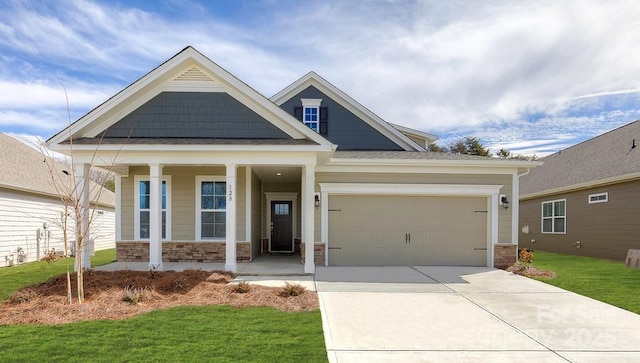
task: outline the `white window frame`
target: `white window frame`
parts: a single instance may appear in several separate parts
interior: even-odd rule
[[[319,132],[320,126],[320,108],[322,99],[306,99],[301,99],[302,105],[302,120],[304,124],[316,132]],[[316,109],[316,121],[307,122],[306,117],[307,109]],[[315,124],[315,128],[311,127],[310,124],[311,122]]]
[[[150,177],[147,175],[136,175],[134,178],[134,234],[135,240],[141,240],[145,241],[150,239],[148,238],[140,238],[140,231],[140,182],[146,181],[150,181]],[[171,175],[162,176],[162,180],[166,185],[166,204],[163,210],[166,215],[165,226],[166,224],[165,238],[162,238],[163,241],[167,241],[171,240]]]
[[[566,199],[558,199],[556,200],[546,201],[541,203],[541,233],[546,234],[566,234],[567,226],[567,203]],[[556,218],[564,218],[564,232],[555,232],[555,222]],[[564,202],[564,215],[560,216],[555,216],[555,203],[559,202]],[[552,204],[552,216],[548,217],[544,217],[544,205],[550,203]],[[551,219],[552,223],[551,224],[552,228],[552,232],[544,232],[544,219]]]
[[[608,192],[604,192],[602,193],[590,194],[588,197],[588,202],[589,204],[600,203],[604,203],[608,202]],[[602,197],[604,196],[603,200],[599,198]],[[598,199],[593,199],[591,198],[596,198]]]
[[[196,176],[195,189],[196,189],[195,218],[196,221],[195,226],[196,227],[195,236],[197,241],[225,241],[227,237],[221,238],[222,237],[214,238],[202,238],[202,228],[201,224],[202,222],[201,213],[203,212],[201,204],[202,191],[201,186],[202,182],[226,182],[226,176],[206,176],[200,175]],[[224,211],[226,214],[227,210],[226,208],[223,210],[206,210],[209,211],[213,211],[220,212]]]

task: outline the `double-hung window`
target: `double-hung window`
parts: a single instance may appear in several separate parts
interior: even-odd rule
[[[150,181],[148,176],[136,176],[134,180],[134,192],[136,197],[135,204],[134,224],[136,240],[144,240],[150,238]],[[164,176],[162,182],[162,235],[161,239],[166,240],[170,239],[170,176]]]
[[[226,238],[226,186],[225,177],[213,176],[196,176],[196,236],[198,240],[222,240]]]
[[[562,234],[566,233],[566,200],[561,200],[551,201],[542,203],[542,233],[555,233]]]
[[[323,99],[305,99],[301,99],[303,112],[302,116],[302,120],[304,124],[316,132],[320,132],[320,106]]]

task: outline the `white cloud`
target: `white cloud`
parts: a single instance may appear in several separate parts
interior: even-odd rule
[[[0,124],[20,123],[51,132],[67,120],[56,120],[65,103],[55,76],[65,80],[74,112],[86,112],[189,44],[268,97],[313,69],[386,120],[450,138],[473,135],[483,138],[489,146],[511,145],[521,151],[555,146],[613,128],[640,116],[635,109],[619,115],[608,114],[612,97],[638,97],[640,78],[640,5],[634,0],[603,2],[594,0],[546,1],[381,1],[266,2],[243,5],[243,17],[224,19],[197,2],[189,5],[196,16],[163,16],[161,12],[105,3],[78,0],[68,3],[44,4],[12,3],[0,11],[0,51],[0,85]],[[586,110],[596,113],[596,117],[584,116]],[[542,119],[530,120],[532,114]],[[544,140],[558,140],[545,145]],[[175,2],[172,6],[186,9]]]

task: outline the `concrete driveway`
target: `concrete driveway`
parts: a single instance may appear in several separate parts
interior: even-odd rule
[[[328,356],[331,362],[484,362],[640,362],[640,315],[635,314],[540,282],[491,268],[449,267],[319,267],[316,272],[316,286],[319,296]],[[638,292],[630,292],[630,298],[638,298]]]

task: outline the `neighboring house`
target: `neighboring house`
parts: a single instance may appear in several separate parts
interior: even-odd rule
[[[0,266],[6,266],[17,263],[34,261],[44,256],[49,251],[64,252],[63,229],[63,214],[65,209],[60,197],[61,193],[54,185],[54,177],[49,167],[52,161],[47,155],[7,135],[0,133],[0,206]],[[115,216],[114,193],[105,189],[99,197],[94,192],[93,215],[91,232],[95,250],[115,248],[114,228]],[[61,173],[65,167],[61,164],[56,164],[59,177],[55,180],[71,182],[71,176]],[[70,235],[70,242],[75,241],[73,234],[73,222],[69,221],[66,228]]]
[[[618,260],[625,260],[628,249],[640,249],[640,146],[640,121],[636,121],[543,158],[543,166],[537,168],[521,178],[520,191],[520,246],[531,249]]]
[[[517,243],[518,175],[537,163],[428,152],[424,148],[436,137],[423,132],[389,124],[318,75],[311,72],[268,99],[189,46],[47,141],[55,151],[74,155],[74,160],[84,166],[97,165],[116,171],[116,240],[118,261],[148,261],[150,269],[161,269],[165,261],[224,262],[227,270],[236,271],[238,261],[249,261],[264,253],[301,253],[305,272],[312,273],[317,265],[444,265],[503,266],[515,260]],[[501,206],[502,195],[512,203],[510,210]]]

